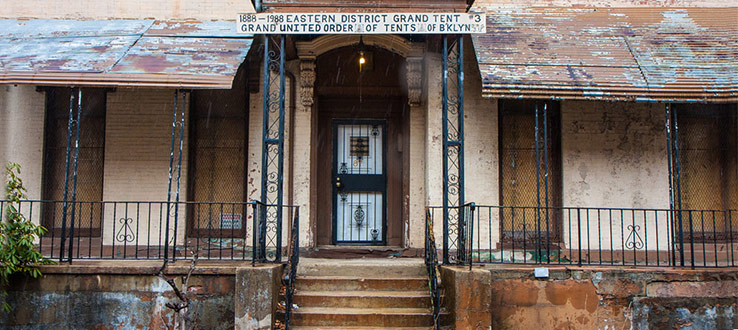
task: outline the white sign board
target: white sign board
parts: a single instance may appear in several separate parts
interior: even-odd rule
[[[485,14],[473,13],[256,13],[244,13],[237,16],[237,32],[248,34],[463,34],[486,33],[486,19]]]

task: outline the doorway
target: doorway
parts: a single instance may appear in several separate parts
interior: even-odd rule
[[[313,148],[316,167],[312,183],[316,188],[314,200],[316,218],[314,230],[317,246],[335,245],[344,246],[403,246],[403,227],[407,218],[407,208],[403,202],[409,182],[407,170],[409,163],[407,139],[409,130],[407,96],[401,82],[405,77],[403,57],[383,49],[374,47],[365,47],[362,54],[371,54],[369,65],[359,68],[356,47],[348,46],[324,53],[316,60],[316,106],[317,118]]]

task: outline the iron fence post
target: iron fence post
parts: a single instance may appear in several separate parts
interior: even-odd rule
[[[582,254],[581,233],[581,221],[580,208],[577,208],[577,217],[578,237],[578,265],[581,266],[582,262]]]
[[[76,212],[76,200],[78,168],[79,154],[79,145],[81,120],[82,104],[82,95],[81,88],[77,88],[77,113],[75,127],[76,130],[75,137],[73,169],[72,202],[72,209],[70,223],[70,232],[68,258],[70,263],[72,262],[73,252],[74,231],[74,227]]]
[[[264,35],[263,72],[264,83],[262,104],[263,108],[261,188],[261,201],[267,209],[272,205],[277,205],[277,209],[272,213],[266,211],[264,215],[264,235],[259,238],[264,241],[265,246],[269,240],[276,244],[275,259],[280,260],[282,255],[281,246],[282,219],[283,187],[284,155],[285,93],[285,36],[280,34],[278,43],[275,41],[275,49],[270,50],[270,45],[273,41],[271,37]],[[266,225],[273,226],[275,235],[272,239],[266,240]],[[276,71],[276,79],[272,79],[272,71]]]
[[[540,215],[541,211],[540,166],[539,127],[539,113],[538,104],[536,103],[534,107],[534,111],[535,113],[534,117],[535,123],[534,127],[535,139],[536,176],[536,193],[537,197],[536,202],[536,212],[535,216],[536,226],[536,246],[537,258],[536,263],[540,263],[542,261],[541,254],[542,254],[541,247],[541,236]]]
[[[668,102],[665,106],[666,121],[665,125],[667,138],[667,154],[669,186],[669,221],[671,228],[669,235],[670,239],[671,252],[671,265],[676,266],[676,234],[675,227],[676,225],[674,215],[674,198],[673,183],[674,179],[673,172],[673,150],[671,138],[671,116],[670,105]],[[682,267],[683,265],[683,250],[680,248]]]
[[[67,211],[69,180],[69,172],[71,145],[74,99],[74,90],[73,86],[70,90],[70,101],[68,118],[67,137],[67,142],[65,166],[65,174],[63,198],[62,216],[61,233],[60,241],[61,241],[59,253],[59,262],[63,262],[64,257],[64,253],[66,230]]]
[[[443,35],[442,60],[442,119],[442,127],[443,141],[442,150],[443,154],[442,158],[443,174],[442,181],[443,187],[442,198],[443,208],[442,212],[443,218],[443,264],[449,264],[449,241],[448,243],[449,227],[448,189],[448,102],[448,35]]]
[[[681,185],[681,173],[680,162],[679,145],[678,122],[678,117],[677,108],[674,108],[672,113],[674,129],[673,131],[674,137],[674,144],[673,144],[675,153],[674,162],[676,169],[677,204],[679,229],[680,260],[680,264],[683,268],[684,264],[684,248],[683,217],[682,208]],[[691,261],[692,267],[694,267],[694,257],[693,240],[691,218],[691,212],[690,215],[690,225]]]
[[[170,152],[168,179],[167,199],[166,206],[166,215],[164,233],[165,238],[164,245],[164,259],[168,261],[169,251],[169,234],[171,203],[171,195],[173,175],[174,148],[175,142],[175,131],[177,119],[178,108],[179,90],[175,89],[174,97],[171,135]]]

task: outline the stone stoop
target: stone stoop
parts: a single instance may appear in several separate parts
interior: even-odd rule
[[[403,258],[401,259],[355,259],[351,260],[319,259],[302,260],[298,270],[294,303],[298,307],[294,310],[290,329],[304,330],[315,329],[399,329],[432,329],[433,324],[431,303],[426,270],[422,260]],[[442,317],[448,319],[448,314],[443,312]]]

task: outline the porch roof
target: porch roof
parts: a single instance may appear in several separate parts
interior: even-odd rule
[[[235,21],[167,21],[145,20],[57,20],[35,19],[28,20],[10,19],[0,19],[0,84],[22,84],[76,86],[123,86],[230,89],[239,66],[244,61],[254,37],[235,34]]]
[[[489,97],[512,98],[535,98],[658,101],[699,101],[722,102],[738,100],[738,7],[720,8],[623,8],[487,7],[487,34],[472,36],[483,83],[483,94]]]

